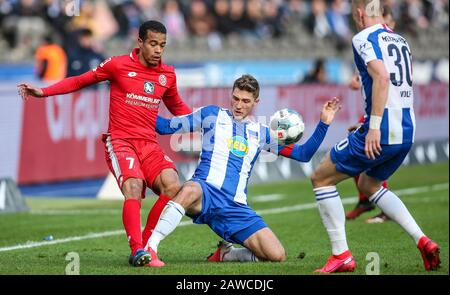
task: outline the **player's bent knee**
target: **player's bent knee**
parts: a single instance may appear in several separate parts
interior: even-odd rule
[[[191,182],[187,182],[181,189],[180,191],[174,199],[184,207],[188,207],[196,202],[201,196],[201,192],[195,184]]]
[[[166,196],[170,198],[171,198],[175,197],[180,190],[181,188],[181,186],[178,181],[174,181],[168,184],[167,184],[162,188],[161,193]]]
[[[144,187],[143,185],[143,181],[140,179],[129,179],[124,182],[122,189],[122,192],[124,195],[126,199],[136,199],[140,200],[142,196],[142,192]]]
[[[362,192],[367,196],[369,197],[374,194],[381,188],[382,184],[382,182],[374,179],[370,179],[367,175],[362,174],[358,182],[358,189]]]
[[[323,180],[324,180],[321,174],[321,173],[316,170],[311,174],[310,179],[313,186],[314,187],[319,187],[323,186]]]
[[[272,250],[268,256],[267,254],[267,260],[273,262],[282,262],[286,260],[286,254],[284,249],[282,246],[274,250]]]

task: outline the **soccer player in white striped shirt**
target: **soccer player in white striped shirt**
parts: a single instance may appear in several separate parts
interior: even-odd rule
[[[439,246],[424,234],[401,200],[389,189],[382,187],[382,182],[388,179],[399,167],[408,153],[414,141],[415,121],[413,106],[413,91],[411,61],[411,50],[406,39],[395,33],[384,23],[380,0],[352,0],[352,14],[359,32],[352,39],[355,62],[362,81],[362,94],[365,101],[365,120],[362,126],[353,132],[345,139],[335,145],[317,168],[311,178],[320,214],[331,241],[332,253],[324,267],[315,271],[325,273],[354,271],[356,264],[347,244],[345,229],[345,215],[343,206],[335,184],[361,173],[358,184],[359,189],[390,218],[397,223],[409,234],[420,251],[426,270],[435,270],[440,266]]]

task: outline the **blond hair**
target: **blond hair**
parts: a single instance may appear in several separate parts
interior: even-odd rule
[[[383,3],[381,3],[385,1],[379,0],[352,0],[353,5],[364,9],[365,14],[370,17],[382,16],[383,14]]]

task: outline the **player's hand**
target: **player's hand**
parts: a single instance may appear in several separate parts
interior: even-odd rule
[[[325,103],[322,109],[321,115],[320,117],[321,121],[328,125],[332,124],[331,123],[334,119],[335,115],[341,108],[342,107],[338,98],[334,97],[334,98],[330,100]]]
[[[373,160],[378,156],[379,156],[382,150],[381,147],[380,141],[381,137],[381,133],[380,130],[376,129],[369,129],[369,130],[366,136],[365,143],[365,151],[366,157]]]
[[[359,128],[362,124],[363,123],[359,123],[351,126],[347,129],[349,133],[354,131]]]
[[[26,100],[30,97],[28,96],[39,97],[43,97],[44,94],[41,88],[35,87],[31,85],[23,83],[17,86],[18,88],[18,94],[23,98],[21,99]]]

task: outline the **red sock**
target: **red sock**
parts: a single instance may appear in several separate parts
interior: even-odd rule
[[[147,243],[157,223],[162,212],[166,205],[166,204],[172,199],[163,195],[160,195],[158,199],[155,203],[150,211],[148,216],[146,225],[144,230],[142,234],[142,239],[144,247]]]
[[[138,249],[143,248],[142,243],[141,227],[140,216],[140,212],[141,204],[139,200],[135,199],[126,199],[123,206],[123,211],[122,218],[124,226],[129,242],[129,243],[133,256]]]

